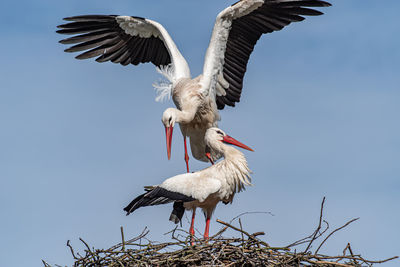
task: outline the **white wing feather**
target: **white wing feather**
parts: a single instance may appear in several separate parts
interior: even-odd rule
[[[194,198],[201,202],[202,202],[210,195],[218,191],[221,187],[221,183],[219,180],[208,177],[202,177],[200,173],[187,173],[172,177],[164,181],[160,186],[165,189],[173,192],[177,192]]]
[[[203,76],[201,81],[203,94],[215,98],[216,95],[225,95],[225,90],[229,85],[223,77],[222,72],[224,61],[224,56],[226,48],[226,45],[233,20],[239,17],[245,16],[255,10],[263,4],[264,4],[264,0],[242,0],[236,4],[227,8],[220,12],[216,19],[209,46],[206,53],[203,71]]]
[[[127,16],[117,16],[116,20],[120,27],[124,30],[126,34],[137,36],[145,38],[156,37],[162,40],[164,44],[167,49],[171,59],[171,66],[169,70],[173,70],[168,77],[168,78],[171,83],[176,83],[179,79],[184,78],[190,78],[190,70],[186,61],[178,49],[176,45],[169,34],[163,26],[157,22],[153,21],[149,19],[144,19]]]

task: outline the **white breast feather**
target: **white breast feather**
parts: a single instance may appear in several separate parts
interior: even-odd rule
[[[219,175],[222,177],[224,174],[225,178],[225,181],[228,187],[227,191],[227,195],[224,197],[229,197],[232,193],[236,193],[240,192],[245,189],[245,186],[251,186],[251,179],[250,175],[251,171],[248,167],[247,162],[243,154],[239,151],[235,149],[236,154],[234,159],[226,159],[217,164],[220,164],[219,168],[223,175]]]

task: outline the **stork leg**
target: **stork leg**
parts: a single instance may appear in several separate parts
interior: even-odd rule
[[[191,244],[193,247],[194,243],[194,233],[195,235],[194,226],[194,221],[196,212],[196,208],[193,208],[192,212],[192,216],[191,225],[189,231],[191,238]]]
[[[206,221],[206,225],[204,234],[204,238],[206,241],[206,243],[209,239],[209,229],[210,221],[210,217],[207,216]]]
[[[207,151],[206,156],[212,165],[214,165],[214,161],[213,161],[210,153],[208,152]]]
[[[185,154],[184,159],[186,163],[187,171],[189,174],[189,163],[188,165],[189,157],[187,151],[187,150],[186,135],[185,137],[184,135],[184,142]]]

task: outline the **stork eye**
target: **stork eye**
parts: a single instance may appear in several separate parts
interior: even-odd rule
[[[217,130],[216,132],[221,135],[223,135],[223,133],[221,131]]]

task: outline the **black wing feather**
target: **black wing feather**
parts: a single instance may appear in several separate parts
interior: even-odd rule
[[[75,36],[61,40],[60,43],[65,44],[77,44],[65,50],[67,52],[73,52],[86,51],[75,57],[78,59],[86,59],[96,57],[96,62],[102,62],[109,61],[126,65],[130,64],[137,65],[141,63],[151,62],[157,66],[163,66],[171,63],[171,59],[167,49],[162,40],[156,37],[152,36],[148,38],[129,35],[120,27],[116,20],[117,15],[84,15],[64,18],[64,20],[72,22],[57,26],[60,30],[56,33],[65,34],[71,34]],[[137,17],[133,17],[137,19],[144,20],[143,18]]]
[[[177,192],[170,191],[160,187],[154,187],[154,189],[148,190],[148,192],[138,196],[127,205],[124,209],[128,215],[140,207],[156,205],[165,204],[175,201],[186,202],[194,201],[195,199],[190,196],[185,195]]]
[[[225,105],[234,106],[236,102],[240,102],[240,98],[243,85],[243,79],[247,67],[247,63],[256,43],[262,34],[269,33],[280,30],[291,23],[304,20],[304,16],[317,16],[324,13],[309,7],[327,7],[332,4],[319,0],[265,0],[264,4],[252,12],[233,21],[226,45],[226,48],[224,57],[223,76],[229,84],[225,96],[217,96],[216,101],[218,109],[223,109]]]

